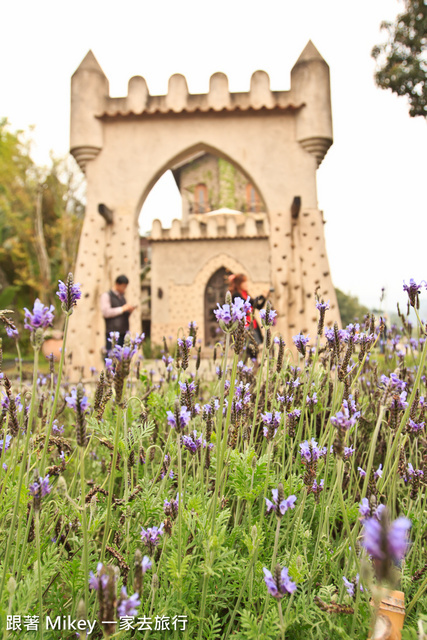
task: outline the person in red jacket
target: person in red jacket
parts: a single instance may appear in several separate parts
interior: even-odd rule
[[[259,325],[253,316],[253,309],[261,309],[265,304],[268,294],[258,296],[254,298],[248,292],[246,287],[247,285],[247,278],[245,274],[239,273],[241,274],[233,274],[228,277],[229,290],[232,296],[233,302],[238,296],[244,300],[245,300],[249,297],[252,308],[252,312],[249,312],[246,321],[246,325],[249,326],[253,336],[258,344],[263,343],[263,337]]]

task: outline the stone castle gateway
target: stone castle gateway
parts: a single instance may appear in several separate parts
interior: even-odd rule
[[[309,332],[314,338],[317,319],[313,292],[330,301],[329,324],[340,318],[329,269],[323,230],[323,217],[317,202],[316,171],[332,142],[332,126],[329,67],[310,40],[292,69],[290,91],[271,91],[268,74],[258,70],[252,75],[249,93],[229,93],[227,76],[221,73],[212,75],[208,94],[189,95],[185,77],[177,74],[170,77],[167,96],[150,96],[144,77],[130,78],[127,97],[110,98],[108,81],[92,52],[88,53],[72,77],[70,150],[87,178],[87,206],[78,253],[75,280],[82,283],[83,295],[79,307],[80,324],[72,323],[69,346],[75,366],[100,365],[104,336],[104,322],[99,309],[99,298],[121,272],[130,278],[127,296],[129,301],[141,300],[138,219],[141,208],[150,190],[165,171],[182,166],[188,159],[201,156],[220,158],[233,166],[246,181],[257,207],[242,211],[225,208],[213,211],[192,209],[180,220],[174,220],[170,229],[163,229],[159,221],[154,221],[151,235],[152,257],[152,277],[151,338],[160,343],[163,335],[174,335],[192,319],[205,328],[207,292],[221,271],[246,272],[250,291],[256,295],[270,286],[275,288],[271,300],[278,313],[277,329],[290,345],[292,335],[300,331]],[[142,331],[137,309],[131,317],[131,331]],[[202,331],[201,338],[207,343],[207,334]]]

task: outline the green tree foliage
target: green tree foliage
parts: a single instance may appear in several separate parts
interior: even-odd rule
[[[3,306],[31,306],[36,297],[40,297],[44,303],[57,303],[55,292],[58,279],[64,279],[69,271],[73,271],[84,212],[84,208],[78,195],[81,190],[69,160],[52,159],[49,168],[38,167],[31,159],[29,145],[21,132],[12,132],[4,118],[0,123],[0,301]]]
[[[348,295],[342,292],[340,289],[336,288],[337,301],[341,316],[342,326],[344,327],[358,319],[360,322],[366,314],[370,313],[369,309],[365,306],[361,305],[357,297]]]
[[[375,79],[379,87],[389,89],[398,95],[408,97],[410,105],[409,115],[413,117],[420,116],[427,117],[427,0],[405,0],[405,12],[397,16],[395,23],[383,22],[380,27],[387,32],[388,37],[386,42],[373,48],[372,55],[377,63]]]

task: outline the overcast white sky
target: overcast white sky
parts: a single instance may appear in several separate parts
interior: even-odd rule
[[[426,242],[427,124],[422,118],[409,118],[406,100],[376,88],[373,80],[374,62],[370,56],[371,48],[385,37],[379,31],[381,20],[393,20],[404,4],[396,0],[360,0],[356,3],[342,0],[230,0],[124,0],[120,3],[107,0],[75,0],[69,2],[54,0],[9,0],[2,10],[0,117],[7,117],[13,129],[35,126],[33,157],[38,163],[47,163],[51,148],[57,156],[68,153],[70,77],[91,48],[110,81],[110,95],[125,96],[130,76],[144,75],[151,95],[166,93],[169,75],[180,72],[186,76],[190,93],[207,93],[210,75],[218,70],[228,74],[230,91],[248,91],[251,74],[259,68],[269,72],[272,90],[289,89],[291,69],[308,40],[312,40],[331,68],[334,142],[318,172],[319,207],[324,210],[327,247],[334,284],[370,306],[377,306],[381,287],[387,287],[386,308],[394,308],[396,299],[405,300],[401,293],[402,280],[427,278]],[[180,214],[173,195],[167,188],[144,209],[144,228],[150,228],[149,218],[160,217],[166,221]]]

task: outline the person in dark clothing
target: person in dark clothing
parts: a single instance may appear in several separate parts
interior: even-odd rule
[[[116,279],[114,286],[111,290],[102,294],[100,302],[102,314],[105,319],[106,325],[106,347],[107,353],[111,348],[110,332],[119,332],[119,337],[117,344],[123,346],[125,336],[129,329],[129,317],[136,307],[126,302],[124,294],[129,282],[128,278],[124,275],[120,275]]]
[[[232,296],[233,302],[238,296],[244,300],[250,297],[250,302],[253,310],[262,308],[266,302],[268,294],[255,297],[250,296],[246,288],[247,278],[245,274],[233,274],[228,277],[229,290]],[[249,326],[252,334],[258,344],[262,344],[263,338],[260,327],[255,318],[253,318],[253,313],[250,312],[246,318],[246,322]]]

